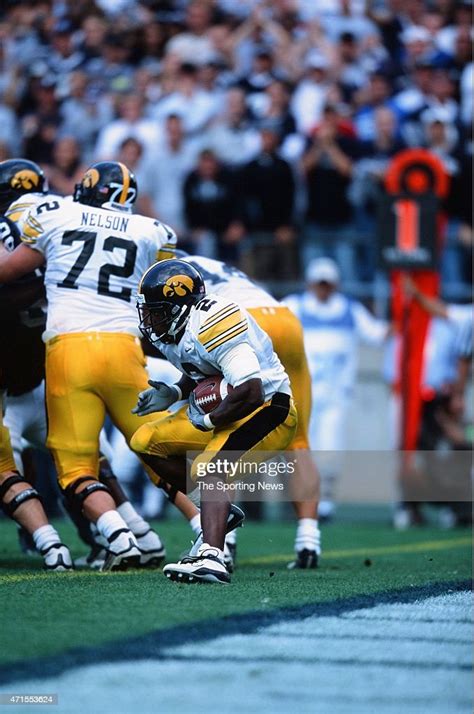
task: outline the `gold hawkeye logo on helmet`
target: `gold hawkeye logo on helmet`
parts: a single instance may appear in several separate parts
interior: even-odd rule
[[[186,275],[180,274],[167,279],[163,288],[163,293],[165,297],[170,297],[174,296],[183,297],[188,293],[191,293],[194,287],[194,282],[192,278]]]
[[[98,170],[94,168],[91,168],[86,171],[83,178],[82,183],[85,188],[91,188],[97,184],[100,178]]]
[[[33,171],[28,169],[24,169],[19,171],[12,177],[10,183],[13,189],[21,189],[30,190],[38,187],[39,183],[39,176]]]

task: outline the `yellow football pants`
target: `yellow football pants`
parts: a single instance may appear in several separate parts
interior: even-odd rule
[[[294,439],[288,449],[309,449],[309,425],[311,413],[311,396],[312,392],[310,372],[305,352],[303,330],[300,322],[288,307],[276,307],[253,308],[248,310],[260,327],[268,334],[272,341],[274,349],[285,369],[289,377],[298,415],[298,425]]]
[[[3,424],[3,399],[0,393],[0,475],[12,471],[17,471],[17,469],[13,456],[8,429]]]
[[[297,426],[297,415],[293,400],[286,395],[277,394],[273,398],[246,417],[225,427],[209,432],[200,431],[193,426],[187,416],[187,405],[153,422],[149,422],[141,426],[131,439],[131,448],[139,454],[143,453],[163,457],[185,455],[189,451],[203,452],[199,457],[200,464],[214,458],[217,452],[225,451],[241,453],[240,460],[253,460],[252,454],[259,452],[284,451],[293,440]],[[191,470],[193,481],[197,478],[197,458]]]
[[[65,488],[78,478],[90,475],[97,478],[99,467],[99,434],[107,413],[129,443],[133,434],[144,421],[130,411],[136,405],[138,392],[148,388],[145,358],[138,338],[128,334],[98,332],[65,334],[54,338],[47,343],[46,354],[46,399],[48,419],[48,435],[47,444],[54,456],[60,487]]]

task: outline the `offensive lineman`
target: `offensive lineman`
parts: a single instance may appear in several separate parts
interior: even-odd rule
[[[55,528],[49,524],[38,493],[21,474],[19,462],[15,462],[9,433],[3,422],[3,390],[10,395],[21,395],[36,387],[42,380],[44,353],[42,346],[38,347],[38,327],[41,332],[42,314],[39,307],[39,325],[28,324],[34,317],[34,306],[42,300],[44,293],[42,279],[34,274],[26,275],[24,280],[7,286],[0,285],[0,320],[2,327],[2,342],[0,360],[0,502],[6,514],[18,523],[26,534],[32,538],[34,545],[43,558],[46,569],[58,571],[69,570],[73,567],[71,557],[67,547],[62,544]],[[13,222],[3,215],[10,202],[15,198],[33,188],[42,191],[45,185],[45,179],[41,168],[32,162],[20,160],[0,162],[0,235],[1,243],[11,250],[19,239],[18,230]]]
[[[273,349],[270,339],[247,312],[237,304],[214,294],[207,295],[203,278],[196,268],[183,260],[167,260],[150,267],[142,277],[138,291],[138,305],[141,331],[184,376],[173,387],[162,383],[140,395],[134,413],[140,413],[152,403],[156,410],[165,411],[179,400],[189,397],[189,403],[139,428],[131,440],[131,446],[160,477],[182,492],[186,491],[186,452],[192,450],[201,452],[198,465],[209,464],[221,453],[232,451],[239,453],[239,460],[251,460],[254,451],[284,451],[294,438],[297,422],[296,409],[292,400],[289,379]],[[222,488],[223,478],[208,472],[203,479],[213,498],[201,497],[201,516],[203,540],[195,555],[165,566],[164,573],[173,580],[229,583],[230,576],[225,564],[223,549],[231,503]],[[195,406],[192,391],[196,382],[220,373],[234,389],[211,414],[203,415]],[[195,460],[190,476],[196,482],[199,476]]]
[[[9,430],[14,459],[22,474],[22,453],[25,443],[39,449],[46,449],[47,426],[44,381],[45,346],[41,336],[46,326],[46,301],[42,274],[38,276],[33,275],[21,278],[21,283],[34,281],[41,297],[28,310],[16,315],[10,311],[8,324],[12,326],[7,343],[2,350],[8,367],[5,379],[8,389],[5,401],[5,424]],[[30,209],[42,202],[55,200],[58,196],[47,192],[47,182],[40,167],[32,162],[22,159],[0,162],[0,196],[4,199],[5,213],[5,227],[0,235],[6,248],[11,251],[21,243],[20,236]],[[110,468],[112,457],[111,446],[103,429],[100,434],[100,465],[99,478],[112,492],[118,511],[137,538],[142,552],[141,566],[153,567],[163,559],[163,549],[160,539],[147,522],[142,519],[128,499]],[[76,560],[78,566],[86,565],[97,569],[102,566],[107,553],[103,539],[79,511],[64,499],[63,504],[77,528],[80,536],[91,548],[91,552],[84,558]],[[29,549],[30,545],[24,533],[20,530],[20,542],[23,549]],[[31,359],[24,366],[18,362],[23,352],[29,353]],[[25,180],[21,184],[17,180],[19,171]],[[63,200],[72,200],[71,196]]]
[[[47,406],[49,423],[48,444],[55,460],[60,485],[70,503],[95,524],[98,531],[109,545],[104,569],[116,569],[140,565],[141,546],[115,507],[115,503],[107,487],[98,481],[99,437],[106,411],[128,441],[138,426],[138,418],[130,413],[138,392],[148,385],[144,357],[137,337],[136,314],[132,301],[140,276],[152,262],[171,256],[176,240],[174,233],[158,221],[130,214],[137,192],[135,177],[124,165],[116,162],[101,162],[91,166],[75,189],[74,201],[58,197],[48,197],[31,208],[24,222],[21,245],[10,254],[0,254],[0,281],[9,282],[45,264],[45,280],[48,302],[47,329],[44,336],[46,344]]]

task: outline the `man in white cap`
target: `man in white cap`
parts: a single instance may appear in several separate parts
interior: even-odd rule
[[[305,277],[307,285],[305,292],[289,296],[285,302],[302,323],[305,337],[305,345],[312,381],[312,393],[313,409],[310,427],[310,445],[313,450],[327,452],[319,462],[321,474],[321,499],[319,511],[320,518],[330,518],[334,512],[333,494],[338,465],[337,453],[345,449],[345,420],[356,375],[357,363],[357,345],[359,340],[375,346],[381,345],[389,333],[389,323],[377,319],[359,302],[345,296],[338,291],[340,276],[338,266],[332,259],[324,257],[313,260],[308,264]]]
[[[296,121],[298,132],[308,135],[321,119],[330,86],[328,79],[329,61],[321,51],[312,49],[307,55],[304,62],[305,76],[298,85],[293,95],[291,109]]]

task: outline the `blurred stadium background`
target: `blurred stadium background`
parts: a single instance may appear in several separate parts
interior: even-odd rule
[[[331,255],[339,265],[342,292],[360,300],[380,318],[390,317],[390,284],[377,259],[377,207],[385,191],[384,178],[390,164],[402,150],[425,148],[440,160],[451,184],[441,207],[446,220],[444,246],[440,261],[442,297],[451,302],[470,302],[472,285],[472,128],[473,84],[471,3],[446,0],[280,0],[273,2],[250,0],[144,0],[4,1],[0,9],[0,159],[21,155],[42,164],[53,192],[69,195],[89,162],[105,159],[123,160],[136,174],[139,187],[138,211],[162,219],[177,231],[181,248],[238,265],[280,298],[304,288],[305,267],[314,256]],[[395,443],[387,412],[389,396],[383,375],[383,349],[362,348],[354,399],[351,408],[347,448],[387,449]]]
[[[37,161],[45,169],[52,192],[69,195],[89,163],[103,159],[123,160],[136,174],[139,188],[138,211],[169,223],[178,233],[180,247],[239,266],[280,298],[304,290],[308,262],[319,254],[334,257],[341,272],[341,292],[361,302],[381,321],[391,318],[391,284],[377,257],[380,237],[377,215],[389,166],[406,149],[426,149],[440,161],[450,189],[438,207],[445,219],[441,261],[441,296],[449,303],[472,303],[472,168],[473,46],[472,3],[464,0],[1,0],[0,5],[0,160],[20,156]],[[323,563],[317,572],[287,570],[294,528],[290,507],[267,507],[264,522],[250,524],[239,537],[239,567],[231,589],[207,589],[204,600],[152,571],[109,574],[76,571],[58,579],[39,572],[40,560],[20,554],[13,524],[0,519],[2,634],[0,699],[15,691],[59,692],[61,711],[167,712],[291,712],[447,714],[472,712],[469,690],[471,619],[467,590],[472,572],[469,535],[465,529],[439,530],[438,525],[396,533],[389,524],[390,504],[384,506],[342,507],[335,522],[323,530]],[[361,346],[346,440],[346,449],[389,450],[396,447],[384,347]],[[163,502],[143,474],[132,473],[125,487],[149,517],[162,516]],[[442,448],[468,447],[472,441],[472,409],[467,398],[456,414],[458,444],[441,435]],[[170,507],[164,530],[169,557],[177,557],[190,533]],[[28,456],[43,494],[55,482],[49,457],[36,450]],[[85,551],[67,520],[58,524],[76,557]],[[46,503],[51,517],[63,516],[52,489]],[[442,383],[445,364],[442,345],[433,363]]]

